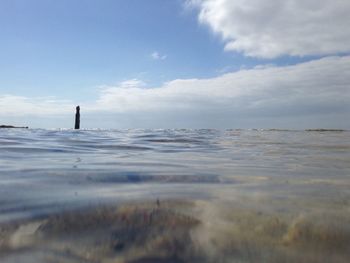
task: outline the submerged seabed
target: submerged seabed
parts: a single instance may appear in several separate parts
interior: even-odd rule
[[[2,129],[0,133],[0,263],[40,262],[124,262],[128,263],[213,262],[350,262],[350,132],[342,131],[216,130],[20,130]]]

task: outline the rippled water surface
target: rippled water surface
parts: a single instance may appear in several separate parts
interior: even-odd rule
[[[169,258],[152,254],[139,259],[126,256],[129,250],[121,246],[114,256],[123,255],[123,262],[228,262],[302,262],[296,247],[285,253],[288,244],[300,239],[300,246],[305,247],[303,242],[312,242],[302,235],[295,234],[293,229],[304,222],[314,222],[326,217],[326,222],[321,221],[317,229],[331,229],[330,233],[320,234],[320,238],[345,249],[340,251],[329,248],[328,259],[334,262],[347,262],[350,258],[346,251],[350,240],[350,198],[350,131],[290,131],[268,130],[62,130],[1,129],[0,134],[0,223],[5,224],[41,219],[51,215],[88,207],[98,207],[139,201],[154,203],[164,200],[185,200],[192,203],[186,211],[196,211],[199,226],[190,239],[196,244],[198,253],[200,247],[210,254],[192,255],[190,260],[183,251]],[[281,245],[281,250],[270,252],[271,248],[256,249],[261,243],[247,239],[264,234],[275,238],[275,230],[280,234],[270,247],[276,247],[276,242]],[[20,255],[14,259],[10,256],[4,257],[5,262],[35,262],[46,262],[36,252],[29,255]],[[237,240],[222,237],[227,230],[214,228],[210,223],[229,228],[233,236],[244,235],[239,240],[247,240],[247,245],[234,245]],[[305,262],[323,262],[324,256],[320,251],[305,258]],[[66,259],[62,256],[57,262],[90,262],[88,258]],[[259,251],[270,251],[268,255],[262,254],[247,255],[246,246]],[[335,230],[345,234],[333,233],[333,224],[337,219],[342,228]],[[3,244],[13,244],[4,237],[2,243],[0,233],[0,259]],[[106,256],[101,252],[94,262],[110,262],[100,259]],[[273,233],[259,233],[268,227],[273,228]],[[240,225],[236,222],[250,222],[254,227]],[[309,230],[304,230],[313,237],[318,235]],[[263,229],[248,233],[259,226]]]

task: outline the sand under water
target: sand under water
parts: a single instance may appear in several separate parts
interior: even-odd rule
[[[3,130],[0,134],[0,263],[61,262],[69,263],[82,262],[168,263],[193,262],[296,262],[350,262],[350,133],[346,131],[331,131],[225,130],[142,130],[110,131],[90,130],[82,131],[60,130]]]

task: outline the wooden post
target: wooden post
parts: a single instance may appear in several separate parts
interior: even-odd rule
[[[80,106],[78,106],[76,107],[75,122],[75,129],[80,129]]]

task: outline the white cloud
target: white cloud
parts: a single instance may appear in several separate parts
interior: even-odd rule
[[[64,100],[60,100],[53,97],[44,97],[30,98],[21,96],[7,95],[0,95],[0,116],[12,116],[35,115],[40,116],[61,114],[70,113],[76,106],[70,101]]]
[[[343,125],[342,115],[350,114],[350,56],[346,57],[330,57],[297,65],[281,67],[270,65],[248,69],[222,75],[218,77],[209,79],[180,79],[171,81],[158,88],[146,89],[138,87],[129,88],[117,87],[111,87],[102,92],[94,107],[94,110],[103,110],[122,114],[137,113],[144,115],[160,114],[184,118],[190,123],[194,113],[200,113],[209,127],[215,118],[222,117],[227,124],[232,123],[239,118],[246,118],[250,119],[265,118],[285,119],[306,116],[311,116],[333,114],[332,122],[336,121]],[[327,123],[320,123],[320,127]],[[269,125],[273,127],[273,122]],[[294,122],[295,126],[299,125]]]
[[[145,88],[143,82],[135,79],[123,82],[116,86],[104,87],[95,102],[81,104],[83,116],[87,118],[95,114],[100,115],[89,127],[104,127],[109,126],[98,124],[106,116],[115,116],[117,128],[122,126],[122,120],[126,120],[128,127],[222,127],[241,127],[249,122],[250,127],[276,127],[280,122],[287,123],[290,128],[300,128],[303,119],[306,127],[313,121],[317,127],[326,127],[333,126],[350,128],[349,123],[343,119],[350,115],[350,56],[345,57],[329,57],[297,65],[279,67],[271,65],[242,70],[207,79],[179,79],[168,82],[157,88]],[[0,96],[0,115],[15,114],[50,114],[67,113],[72,114],[75,104],[68,102],[54,101],[47,99],[34,99],[10,96]]]
[[[96,102],[96,103],[89,105],[88,109],[91,111],[101,110],[106,111],[110,111],[126,109],[130,103],[133,104],[137,103],[134,98],[132,102],[128,97],[129,95],[134,94],[135,90],[137,91],[141,91],[145,88],[146,83],[141,80],[137,79],[131,79],[122,82],[115,86],[104,86],[100,87],[100,95]]]
[[[186,3],[199,8],[199,21],[204,24],[208,25],[213,31],[221,35],[226,44],[225,49],[227,50],[241,52],[248,56],[267,58],[272,58],[284,55],[289,55],[296,56],[337,54],[343,52],[350,52],[350,1],[345,0],[236,0],[188,0]]]
[[[330,57],[301,64],[290,66],[279,67],[271,65],[256,67],[252,69],[244,69],[237,72],[225,74],[215,78],[207,79],[178,79],[169,82],[160,87],[148,89],[137,87],[125,89],[119,86],[106,88],[93,107],[94,111],[105,111],[117,114],[119,120],[126,116],[133,116],[137,124],[153,127],[174,127],[175,123],[179,127],[192,127],[201,122],[201,127],[228,127],[248,123],[252,127],[262,126],[275,127],[278,123],[283,122],[284,127],[299,128],[303,121],[306,128],[314,122],[313,126],[322,127],[350,127],[344,120],[350,113],[350,56],[345,57]],[[269,121],[258,123],[265,118]],[[149,122],[141,122],[147,119]]]
[[[160,52],[155,51],[151,54],[151,58],[155,60],[165,60],[167,57],[167,55],[163,54],[158,53]]]

